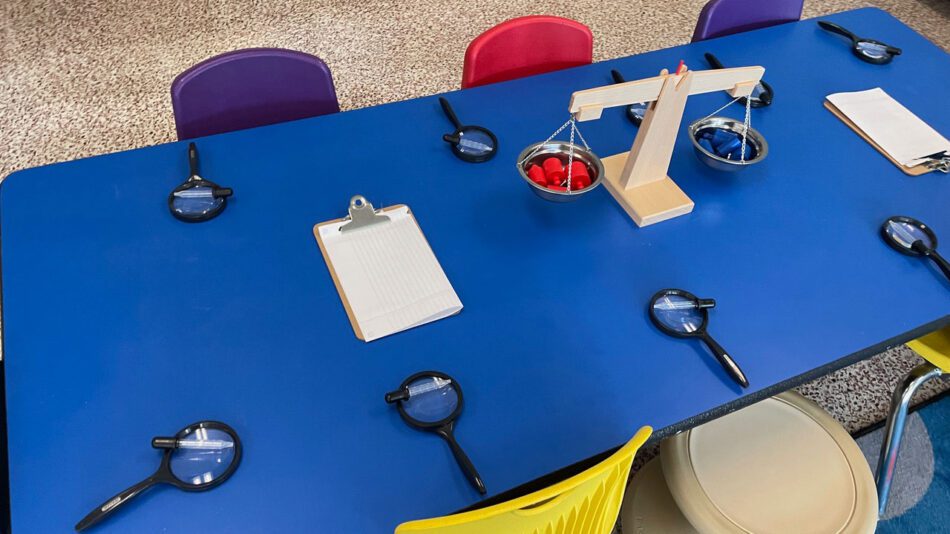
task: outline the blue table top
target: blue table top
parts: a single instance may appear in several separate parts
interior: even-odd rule
[[[897,254],[882,243],[877,228],[891,214],[915,215],[950,241],[950,182],[945,175],[905,176],[821,106],[827,93],[881,87],[939,130],[948,133],[950,56],[883,11],[864,9],[827,17],[859,33],[902,47],[905,53],[885,67],[855,59],[843,40],[806,21],[450,94],[461,121],[490,127],[501,139],[498,157],[481,165],[457,161],[440,137],[450,129],[435,96],[197,140],[204,177],[236,190],[227,211],[211,222],[189,226],[169,216],[165,195],[187,176],[186,143],[174,143],[21,171],[5,180],[0,189],[3,316],[13,530],[21,532],[66,531],[102,500],[150,474],[160,459],[148,440],[206,418],[235,426],[245,444],[245,459],[233,478],[212,492],[191,494],[168,488],[154,489],[101,526],[100,532],[210,531],[233,532],[387,532],[403,520],[442,515],[479,501],[440,438],[408,428],[382,396],[415,370],[436,369],[452,374],[464,388],[466,404],[455,433],[494,494],[620,444],[644,424],[663,430],[723,406],[738,407],[815,372],[950,321],[950,284],[927,262]],[[547,136],[564,121],[571,91],[607,84],[615,67],[629,79],[651,76],[681,59],[701,71],[706,50],[733,66],[762,64],[776,93],[774,106],[753,112],[753,123],[770,141],[769,159],[734,176],[711,171],[692,156],[685,125],[729,101],[724,93],[690,97],[669,173],[697,204],[691,215],[638,229],[603,188],[572,204],[550,204],[535,197],[514,171],[520,149]],[[460,315],[368,344],[355,339],[310,229],[315,223],[344,215],[348,198],[358,192],[379,206],[406,202],[412,209],[465,306]],[[680,287],[717,300],[709,330],[743,366],[752,386],[741,392],[699,344],[662,335],[647,320],[647,299],[662,287]],[[602,157],[628,149],[637,130],[615,109],[580,127]]]

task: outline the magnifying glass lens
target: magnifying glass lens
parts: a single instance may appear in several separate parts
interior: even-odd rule
[[[889,55],[887,51],[887,46],[883,44],[864,41],[859,41],[855,46],[858,51],[868,57],[875,59],[881,59],[886,57]]]
[[[629,106],[630,113],[632,113],[638,120],[642,121],[644,117],[647,110],[647,105],[644,103],[637,103]]]
[[[185,484],[198,485],[209,483],[224,474],[235,459],[235,438],[228,433],[222,430],[208,428],[196,428],[190,433],[179,439],[177,448],[171,453],[170,468],[173,475]]]
[[[459,133],[459,140],[456,146],[461,153],[477,157],[485,156],[490,153],[495,149],[494,142],[486,132],[475,129],[465,129]]]
[[[678,295],[665,295],[653,302],[652,312],[655,318],[667,328],[674,331],[685,333],[690,333],[699,329],[702,325],[704,316],[694,300]]]
[[[929,235],[920,228],[907,222],[889,220],[885,231],[891,239],[901,246],[910,249],[915,241],[921,240],[926,248],[933,248],[934,245]]]
[[[432,376],[425,376],[415,380],[408,385],[410,397],[402,402],[402,407],[407,415],[416,420],[423,423],[431,423],[441,421],[449,417],[458,407],[459,399],[458,394],[452,381]]]
[[[172,208],[178,213],[187,218],[199,218],[204,217],[220,209],[225,201],[224,197],[215,197],[213,187],[202,185],[180,190],[173,193]]]

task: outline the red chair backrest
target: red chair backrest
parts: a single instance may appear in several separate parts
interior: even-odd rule
[[[581,23],[565,18],[549,16],[527,16],[509,20],[491,28],[474,39],[466,50],[463,72],[462,87],[466,88],[519,78],[592,63],[593,39],[590,29]]]

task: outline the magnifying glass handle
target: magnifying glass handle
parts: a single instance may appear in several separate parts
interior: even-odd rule
[[[704,54],[704,57],[709,64],[713,69],[723,69],[724,65],[712,54],[708,52]]]
[[[216,188],[213,192],[213,198],[225,198],[229,197],[233,195],[233,189],[229,188]]]
[[[109,499],[89,513],[78,523],[74,527],[77,532],[82,531],[99,522],[120,507],[138,495],[158,482],[154,474],[146,479],[120,492]]]
[[[198,155],[196,146],[194,142],[190,143],[189,142],[188,153],[190,172],[190,176],[199,176],[198,167]]]
[[[409,391],[407,386],[402,388],[385,394],[385,402],[390,404],[409,399]]]
[[[712,351],[719,362],[729,375],[740,385],[745,388],[749,386],[749,382],[743,372],[738,365],[728,354],[723,347],[716,342],[712,337],[707,334],[701,337],[711,351]]]
[[[857,41],[858,39],[856,35],[842,27],[836,24],[825,21],[818,21],[818,25],[822,28],[828,31],[847,37],[853,41]]]
[[[762,106],[770,105],[772,101],[774,96],[774,92],[771,86],[764,81],[760,81],[763,91],[759,98]]]
[[[473,486],[483,495],[487,493],[486,488],[479,474],[471,461],[462,449],[455,439],[450,429],[439,429],[439,434],[447,441],[457,462]]]
[[[446,115],[454,125],[456,129],[461,129],[462,125],[460,121],[456,115],[448,100],[443,97],[440,97],[439,100],[441,106],[443,110]]]
[[[931,249],[926,255],[933,260],[948,278],[950,278],[950,263],[944,258],[938,254],[936,250]]]

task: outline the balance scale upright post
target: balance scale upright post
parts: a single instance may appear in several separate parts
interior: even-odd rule
[[[650,103],[630,151],[606,157],[602,160],[605,172],[604,183],[612,195],[639,227],[646,226],[691,212],[694,206],[693,202],[667,174],[673,150],[688,96],[718,91],[726,91],[733,97],[749,96],[764,74],[764,67],[754,66],[691,72],[684,68],[678,73],[670,74],[665,68],[658,76],[624,83],[578,91],[572,94],[568,111],[580,122],[598,119],[606,108],[646,102]]]

